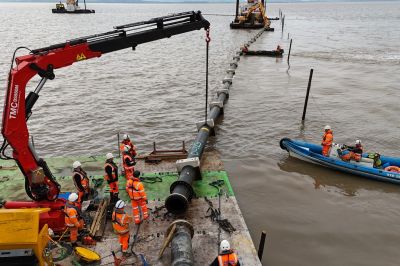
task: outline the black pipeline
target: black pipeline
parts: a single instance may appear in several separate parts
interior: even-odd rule
[[[223,106],[229,96],[229,90],[232,84],[232,80],[236,69],[240,60],[241,50],[238,50],[233,58],[227,71],[227,76],[222,80],[223,86],[217,92],[217,99],[216,99],[210,103],[210,111],[207,117],[207,120],[197,123],[198,129],[198,133],[196,139],[190,149],[187,159],[177,161],[177,167],[180,174],[179,179],[172,184],[170,188],[170,194],[165,201],[165,205],[168,211],[174,214],[181,214],[185,213],[194,194],[192,186],[193,181],[197,179],[201,179],[200,166],[200,160],[209,136],[214,134],[214,122],[223,112]],[[265,29],[261,29],[248,43],[244,44],[245,47],[249,47],[251,43],[255,42],[257,38],[261,36]]]

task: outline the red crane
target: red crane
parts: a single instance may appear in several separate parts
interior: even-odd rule
[[[64,229],[64,216],[63,209],[65,201],[58,198],[60,187],[44,160],[40,158],[29,141],[29,133],[27,125],[27,121],[32,113],[32,108],[39,97],[39,93],[48,79],[55,79],[54,70],[68,66],[80,61],[99,57],[106,53],[112,52],[127,48],[134,48],[139,44],[145,43],[204,28],[208,29],[210,24],[202,15],[200,11],[196,12],[192,11],[154,18],[149,20],[115,27],[112,31],[70,40],[66,42],[30,51],[28,55],[20,56],[15,59],[16,66],[10,69],[3,113],[2,130],[4,141],[0,149],[3,159],[14,159],[17,163],[25,178],[25,188],[27,195],[35,202],[7,202],[4,207],[9,208],[38,207],[47,207],[52,210],[41,218],[41,224],[47,223],[55,231],[60,231]],[[35,75],[39,75],[41,80],[34,91],[25,98],[26,85]],[[5,155],[5,150],[8,145],[13,149],[12,158]]]

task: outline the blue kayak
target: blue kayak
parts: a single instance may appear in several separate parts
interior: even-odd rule
[[[364,153],[360,162],[353,161],[347,162],[340,159],[337,152],[338,146],[333,146],[329,157],[323,156],[322,153],[322,146],[320,145],[298,140],[292,140],[288,138],[283,138],[280,142],[280,147],[285,150],[288,151],[290,156],[297,158],[301,160],[348,173],[366,177],[371,179],[400,184],[400,173],[385,171],[383,168],[390,166],[395,166],[400,167],[400,158],[390,157],[380,155],[380,157],[382,168],[375,168],[373,159],[369,159],[369,153]]]

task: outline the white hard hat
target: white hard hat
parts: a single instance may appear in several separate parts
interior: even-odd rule
[[[68,201],[73,202],[75,202],[78,198],[78,197],[77,193],[71,193],[68,197]]]
[[[112,153],[107,153],[106,156],[107,161],[109,159],[115,158],[114,157]]]
[[[128,134],[124,134],[123,137],[124,141],[125,140],[129,139],[129,135]]]
[[[223,253],[223,251],[227,251],[230,250],[230,243],[226,240],[222,240],[220,244],[220,249]]]
[[[355,143],[356,144],[358,145],[362,143],[361,142],[360,140],[356,140]]]
[[[331,126],[330,125],[326,125],[324,128],[324,130],[331,130]]]
[[[75,161],[72,166],[73,166],[74,169],[80,167],[81,165],[82,164],[78,161]]]
[[[125,145],[124,147],[124,151],[127,152],[129,152],[131,148],[129,145]]]
[[[126,205],[124,201],[122,200],[118,200],[115,206],[115,208],[120,209],[125,207]]]

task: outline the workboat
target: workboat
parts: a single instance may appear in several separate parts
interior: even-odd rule
[[[360,162],[351,160],[349,162],[341,160],[338,153],[340,153],[342,145],[334,144],[328,157],[322,155],[322,146],[320,145],[298,140],[294,140],[287,138],[280,139],[280,147],[285,150],[288,151],[290,156],[297,158],[301,160],[348,173],[357,175],[376,180],[400,184],[400,173],[383,170],[385,169],[396,168],[400,167],[400,158],[383,156],[376,153],[363,153]],[[377,160],[379,160],[379,166],[377,166]]]
[[[269,51],[263,50],[253,51],[249,50],[247,51],[243,51],[243,54],[246,55],[253,56],[251,55],[260,56],[264,56],[277,57],[281,57],[283,55],[284,51],[285,50],[281,49],[279,50],[275,50]]]
[[[229,25],[233,29],[254,29],[265,28],[266,31],[273,31],[274,29],[270,27],[270,22],[268,18],[265,13],[265,6],[264,1],[256,0],[247,0],[247,3],[245,3],[239,7],[239,0],[237,0],[236,5],[236,13],[234,21]]]
[[[78,0],[67,0],[66,5],[66,9],[65,6],[62,2],[56,4],[56,8],[54,9],[52,9],[52,13],[59,13],[76,14],[95,13],[95,10],[87,9],[85,0],[84,1],[84,9],[81,9],[79,5],[78,4]]]

